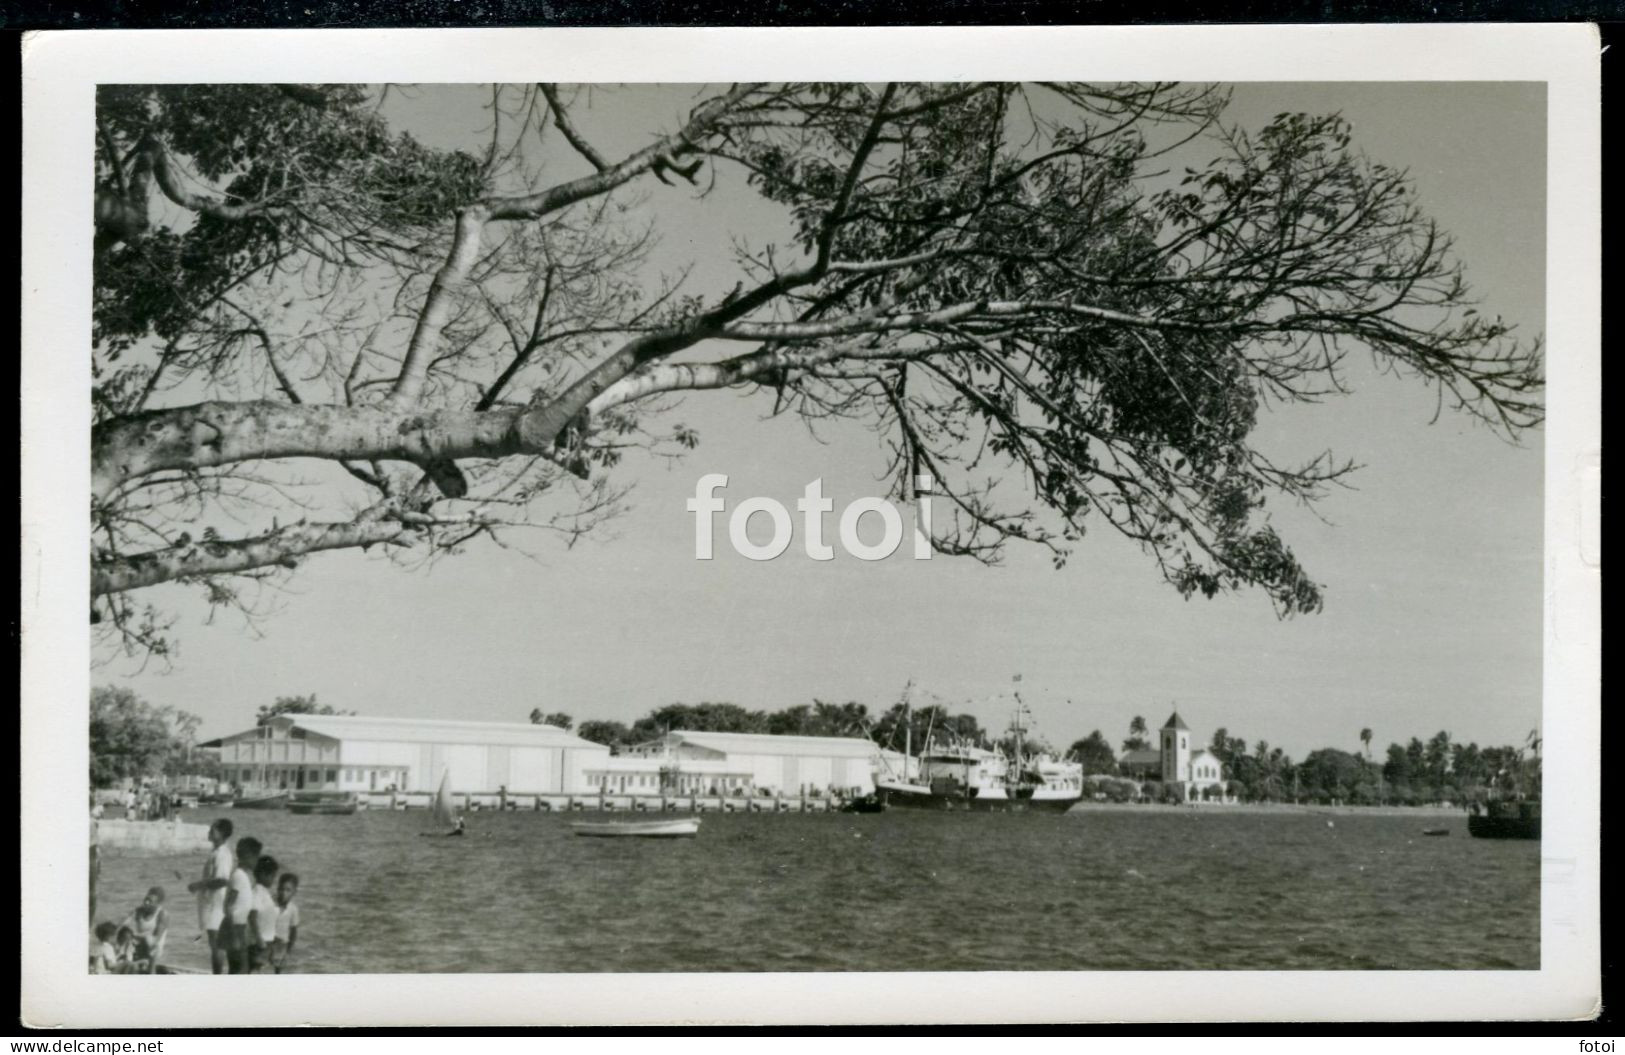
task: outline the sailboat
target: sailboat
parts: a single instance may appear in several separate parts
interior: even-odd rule
[[[449,769],[443,772],[442,779],[431,803],[431,815],[440,831],[426,834],[462,835],[462,823],[457,815],[453,798],[448,785]]]

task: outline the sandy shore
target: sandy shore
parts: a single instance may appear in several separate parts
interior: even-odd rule
[[[1207,812],[1233,814],[1265,814],[1380,815],[1412,817],[1465,816],[1466,811],[1458,807],[1430,806],[1338,806],[1274,803],[1249,803],[1230,805],[1211,804],[1185,805],[1119,803],[1084,801],[1072,807],[1068,813],[1096,811],[1159,812]]]

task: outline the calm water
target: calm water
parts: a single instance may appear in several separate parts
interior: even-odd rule
[[[1539,967],[1539,843],[1468,838],[1464,817],[1228,813],[1211,811],[1080,811],[1062,815],[935,814],[825,815],[708,814],[695,840],[602,840],[573,837],[567,825],[582,814],[472,813],[468,839],[419,839],[428,818],[421,812],[365,812],[348,818],[245,811],[231,815],[240,835],[253,835],[302,880],[298,969],[310,972],[1292,969],[1533,969]],[[174,870],[194,879],[202,856],[180,859],[122,857],[104,861],[98,915],[118,919],[155,882],[171,891],[168,962],[205,967],[194,908]],[[1423,838],[1422,828],[1449,826],[1449,838]]]

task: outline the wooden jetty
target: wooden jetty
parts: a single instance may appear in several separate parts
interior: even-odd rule
[[[845,798],[826,796],[666,794],[640,795],[620,793],[573,794],[500,791],[484,793],[453,793],[452,798],[463,812],[499,811],[669,813],[740,812],[813,813],[838,811],[847,803]],[[361,792],[360,805],[363,810],[429,809],[435,796],[428,792]]]

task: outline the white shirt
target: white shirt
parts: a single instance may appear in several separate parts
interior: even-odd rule
[[[275,925],[275,937],[285,942],[290,938],[291,931],[299,925],[299,911],[297,901],[293,901],[285,906],[281,906]]]
[[[254,886],[252,907],[256,915],[255,922],[260,942],[268,945],[275,939],[279,910],[272,893],[265,885]]]
[[[235,894],[230,906],[231,922],[236,925],[246,925],[249,919],[249,915],[254,906],[254,884],[248,872],[240,867],[232,872],[228,889],[230,893]]]
[[[200,890],[197,895],[200,927],[205,930],[218,930],[224,917],[226,888],[222,886],[212,890]],[[229,845],[223,843],[211,850],[203,871],[203,880],[224,879],[231,875],[233,858]]]

